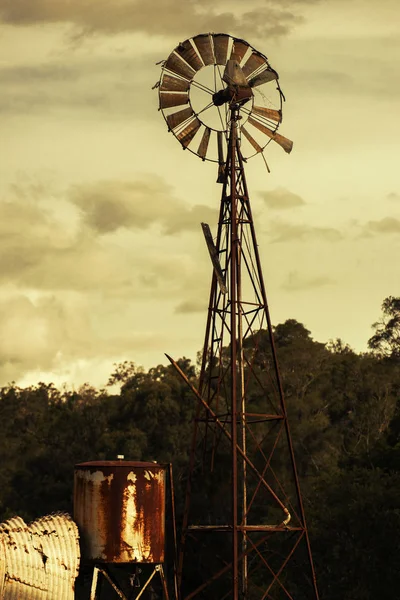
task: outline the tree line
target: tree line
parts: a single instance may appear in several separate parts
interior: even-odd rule
[[[383,301],[381,318],[374,324],[368,352],[357,353],[339,339],[325,344],[314,340],[303,324],[291,318],[273,329],[281,371],[321,598],[327,600],[342,598],[350,600],[395,600],[398,596],[398,566],[400,562],[400,352],[400,298],[388,297]],[[19,515],[27,521],[55,511],[72,512],[73,465],[81,461],[114,459],[119,453],[129,460],[153,460],[173,463],[174,469],[178,517],[182,512],[195,401],[191,392],[170,366],[157,366],[146,371],[127,361],[117,366],[109,381],[109,385],[120,384],[119,394],[85,385],[77,391],[59,390],[54,385],[41,383],[24,388],[11,384],[0,389],[0,521]],[[195,385],[199,370],[188,359],[183,358],[177,363]]]

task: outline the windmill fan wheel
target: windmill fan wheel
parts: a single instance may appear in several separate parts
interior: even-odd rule
[[[175,48],[164,63],[159,83],[159,107],[170,130],[184,149],[188,149],[202,159],[222,164],[224,160],[225,142],[229,131],[230,109],[234,104],[241,111],[238,124],[242,155],[245,160],[259,153],[272,141],[280,146],[288,153],[292,150],[293,142],[276,132],[282,120],[282,101],[284,97],[278,81],[278,74],[270,65],[266,56],[258,51],[245,41],[222,33],[200,34],[181,43]]]

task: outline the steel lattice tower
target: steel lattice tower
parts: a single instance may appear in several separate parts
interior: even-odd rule
[[[293,142],[279,133],[284,97],[277,73],[265,55],[244,40],[224,33],[203,33],[181,42],[162,63],[161,77],[155,86],[159,91],[159,106],[168,128],[182,146],[205,161],[219,163],[218,182],[223,184],[217,233],[215,245],[208,225],[202,225],[214,267],[198,389],[171,358],[172,363],[198,400],[193,433],[178,566],[181,599],[202,598],[209,600],[319,600],[314,569],[284,397],[244,169],[245,160],[262,153],[271,141],[290,154]]]
[[[235,104],[230,110],[230,122],[227,158],[222,179],[223,184],[218,227],[215,247],[227,289],[219,285],[215,269],[213,273],[199,386],[196,390],[170,358],[198,399],[192,446],[178,573],[182,588],[182,598],[232,599],[319,600],[310,545],[278,363],[240,145],[239,110]],[[211,503],[202,507],[192,505],[193,489],[202,487]],[[230,488],[222,491],[223,498],[217,499],[221,473],[230,472]]]

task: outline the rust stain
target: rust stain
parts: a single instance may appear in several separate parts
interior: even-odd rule
[[[142,562],[149,563],[160,563],[164,561],[165,532],[165,482],[166,472],[165,467],[154,463],[115,461],[81,463],[75,467],[74,516],[80,530],[83,544],[82,551],[84,558],[89,561],[112,563]]]

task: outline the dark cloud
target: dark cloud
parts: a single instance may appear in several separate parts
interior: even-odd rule
[[[36,66],[26,66],[4,67],[0,67],[0,82],[2,85],[13,84],[32,85],[36,83],[51,82],[49,83],[73,82],[79,79],[80,75],[80,70],[57,63],[51,64],[44,64]]]
[[[76,187],[71,194],[71,201],[81,210],[84,222],[92,229],[99,234],[105,234],[114,232],[119,229],[147,229],[154,225],[160,226],[163,232],[168,235],[186,231],[198,230],[201,221],[216,220],[217,211],[205,205],[198,205],[191,207],[175,197],[172,189],[161,177],[154,176],[131,182],[111,181]]]
[[[313,226],[305,224],[294,225],[294,224],[282,221],[276,221],[271,226],[269,232],[274,243],[298,241],[303,242],[318,240],[324,241],[335,242],[343,239],[342,233],[338,230],[334,228]]]
[[[142,32],[152,35],[189,37],[193,32],[214,31],[241,32],[242,35],[255,37],[285,35],[297,24],[303,20],[298,13],[298,2],[293,0],[282,5],[272,1],[263,6],[250,6],[247,11],[242,12],[243,4],[232,10],[232,4],[226,8],[220,7],[219,11],[215,10],[214,3],[205,10],[202,2],[193,0],[158,0],[156,4],[139,0],[116,0],[111,4],[105,0],[30,0],[14,0],[4,3],[0,8],[0,17],[4,23],[16,25],[32,25],[44,23],[69,23],[74,25],[82,34],[96,32],[111,34],[127,31]]]
[[[279,188],[269,191],[260,191],[259,194],[265,203],[270,209],[277,210],[282,210],[294,208],[302,206],[306,204],[304,200],[298,195],[284,188]]]
[[[207,309],[207,303],[205,295],[203,299],[199,298],[189,299],[191,300],[185,300],[179,303],[175,308],[175,312],[179,314],[188,314],[201,312],[202,314]]]
[[[312,277],[302,276],[296,271],[291,271],[286,279],[282,285],[281,288],[287,291],[300,291],[320,288],[327,286],[332,285],[336,282],[329,277],[325,276],[318,276]]]
[[[364,225],[364,234],[400,234],[400,220],[396,218],[392,217],[386,217],[382,219],[370,221]]]

